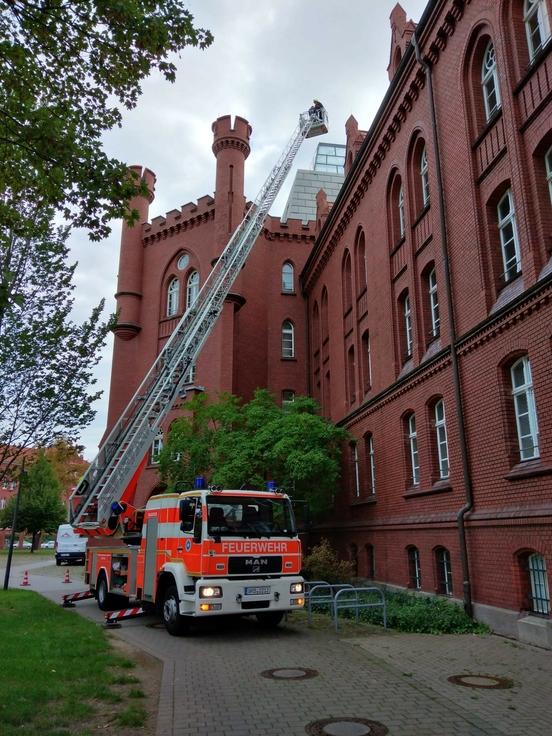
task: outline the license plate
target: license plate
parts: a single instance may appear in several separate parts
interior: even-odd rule
[[[245,595],[270,595],[270,586],[250,586],[245,588]]]

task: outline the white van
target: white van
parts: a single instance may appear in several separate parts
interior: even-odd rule
[[[55,551],[56,565],[60,566],[64,561],[68,564],[76,563],[77,564],[85,564],[85,559],[87,542],[87,538],[78,536],[70,524],[61,524],[58,529],[55,546]]]

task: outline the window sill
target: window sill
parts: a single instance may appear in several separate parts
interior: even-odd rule
[[[418,224],[423,218],[430,208],[430,200],[428,200],[428,202],[424,205],[416,217],[412,225],[412,229],[415,229]]]
[[[286,357],[282,356],[281,359],[282,361],[287,362],[297,362],[297,358],[293,357]]]
[[[372,505],[376,504],[377,500],[376,496],[374,495],[368,498],[356,498],[350,502],[350,506],[357,506]]]
[[[289,295],[296,296],[296,291],[294,290],[282,290],[281,293],[281,295]]]
[[[483,129],[476,139],[472,144],[472,149],[475,150],[483,140],[496,123],[498,119],[502,116],[502,107],[500,107],[494,111],[489,120],[487,120]]]
[[[532,477],[535,477],[552,474],[552,466],[543,463],[541,459],[523,461],[514,466],[508,474],[504,476],[506,480],[514,481],[521,480]]]
[[[453,490],[452,486],[448,480],[440,480],[433,484],[431,488],[427,489],[421,489],[415,486],[409,487],[403,495],[403,498],[411,498],[432,495],[440,493],[450,492]]]

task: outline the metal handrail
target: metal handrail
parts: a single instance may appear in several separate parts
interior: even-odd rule
[[[335,584],[323,583],[319,583],[311,588],[308,595],[307,606],[308,618],[308,622],[310,625],[312,618],[312,604],[323,605],[329,604],[330,606],[331,615],[333,616],[333,607],[335,595],[340,591],[344,589],[351,589],[354,587],[350,584],[342,583]],[[317,589],[324,589],[328,591],[323,594],[314,595]]]
[[[334,597],[332,606],[334,615],[335,627],[336,633],[338,630],[338,611],[341,609],[355,609],[355,621],[358,623],[359,619],[359,610],[362,608],[383,607],[383,623],[385,630],[387,627],[387,616],[385,596],[383,590],[377,587],[372,586],[366,587],[359,587],[353,588],[339,590]],[[378,593],[381,598],[380,602],[371,603],[367,602],[362,602],[359,598],[359,593]],[[350,594],[355,593],[355,600],[346,600],[340,601],[341,594]]]

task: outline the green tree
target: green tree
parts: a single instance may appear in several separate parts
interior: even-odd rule
[[[179,0],[0,0],[0,193],[0,234],[4,239],[42,235],[34,216],[52,206],[71,224],[87,228],[92,239],[101,239],[109,233],[109,219],[128,216],[127,205],[130,199],[143,185],[130,177],[125,164],[106,155],[102,146],[102,134],[122,123],[121,109],[134,109],[141,92],[141,82],[155,69],[167,80],[173,83],[176,73],[175,56],[188,46],[206,48],[214,39],[209,31],[193,27],[193,17]]]
[[[21,495],[16,527],[15,531],[32,533],[33,537],[32,549],[37,548],[40,532],[54,532],[59,525],[67,519],[67,511],[60,499],[61,485],[52,466],[45,457],[44,452],[40,452],[35,462],[30,465],[20,491]],[[0,526],[8,527],[12,525],[13,509],[16,499],[12,497],[0,515]]]
[[[297,397],[294,402],[282,408],[276,402],[273,396],[264,390],[258,390],[250,402],[243,404],[234,396],[222,395],[217,402],[210,403],[205,394],[196,397],[188,403],[189,414],[173,422],[167,442],[160,455],[160,470],[170,489],[174,489],[176,482],[191,484],[195,475],[205,475],[212,483],[229,488],[252,487],[262,488],[265,481],[273,479],[294,498],[307,500],[315,514],[328,508],[340,477],[341,447],[348,434],[319,415],[316,401],[306,397]]]
[[[19,237],[11,240],[9,253],[4,254],[3,271],[13,273],[10,287],[12,295],[0,321],[0,478],[9,477],[21,452],[26,448],[48,446],[61,437],[74,440],[81,429],[91,422],[95,414],[91,404],[101,393],[89,393],[89,386],[93,385],[92,370],[97,363],[110,325],[101,320],[103,301],[92,311],[90,318],[80,324],[71,320],[74,266],[67,265],[67,230],[50,226],[46,238],[33,243]]]

